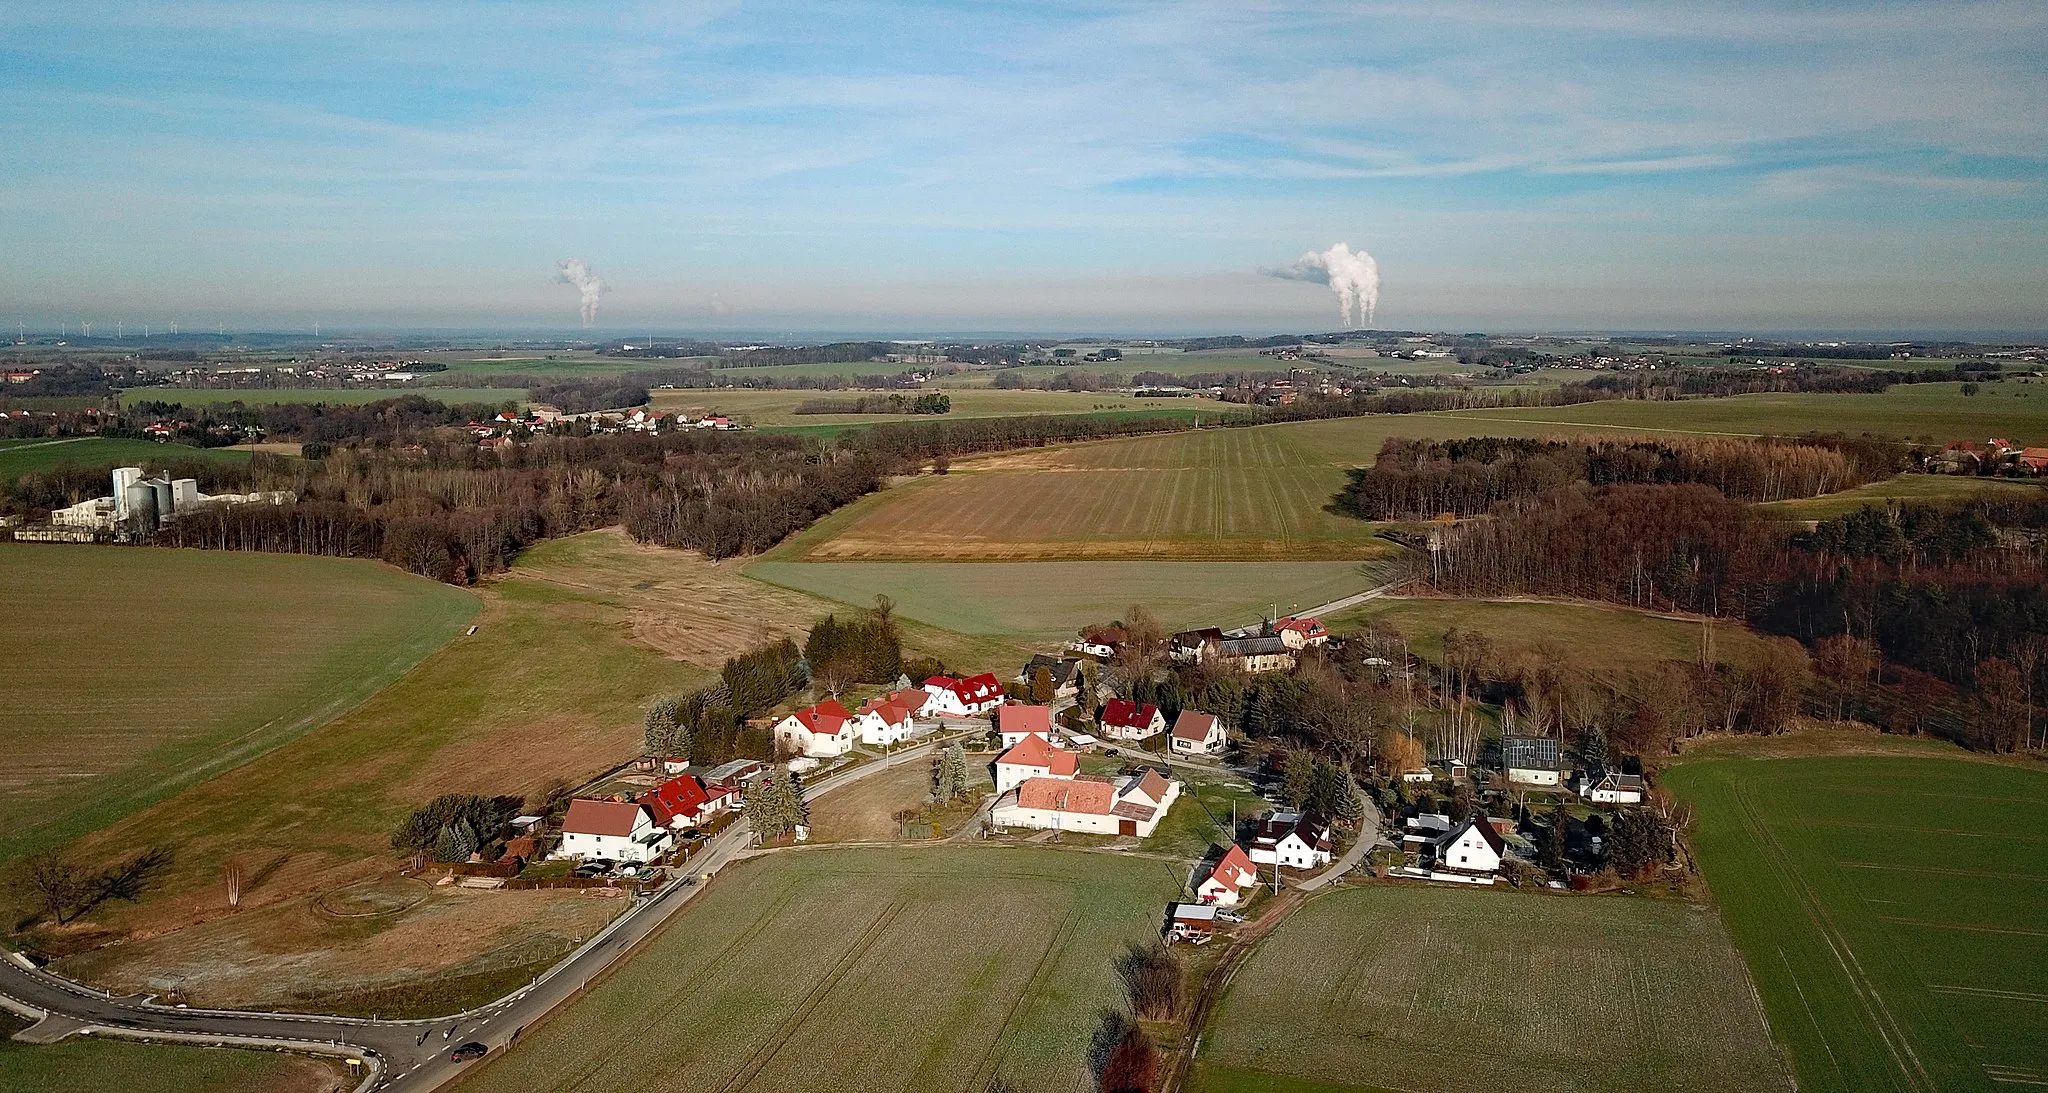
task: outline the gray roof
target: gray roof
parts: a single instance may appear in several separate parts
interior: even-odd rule
[[[1226,639],[1218,643],[1220,655],[1228,657],[1247,657],[1257,655],[1288,654],[1292,652],[1283,639],[1276,637],[1253,637],[1251,638]]]
[[[1502,742],[1502,764],[1505,769],[1556,770],[1561,767],[1561,755],[1558,742],[1550,738],[1515,736],[1506,736]]]

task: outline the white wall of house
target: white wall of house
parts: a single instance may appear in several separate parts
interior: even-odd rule
[[[656,829],[650,819],[644,819],[636,826],[634,836],[618,836],[573,832],[565,832],[560,849],[562,855],[586,858],[605,858],[623,862],[645,862],[667,851],[673,844],[672,836],[665,833],[651,844],[641,840]]]
[[[1333,859],[1331,854],[1308,844],[1291,832],[1272,847],[1253,846],[1247,853],[1256,864],[1278,864],[1293,868],[1309,868],[1329,864]]]
[[[912,721],[908,718],[896,723],[887,722],[878,712],[871,712],[857,716],[861,743],[870,746],[887,746],[907,740],[911,734]]]
[[[1501,858],[1476,828],[1468,827],[1458,836],[1442,845],[1438,853],[1438,866],[1444,868],[1477,872],[1490,872],[1499,869]]]
[[[997,794],[1005,793],[1031,778],[1036,777],[1050,776],[1050,768],[1041,766],[1028,766],[1020,764],[999,762],[995,766],[995,780]]]
[[[789,752],[815,758],[826,758],[844,755],[852,750],[853,734],[851,721],[842,724],[838,734],[812,733],[793,715],[776,724],[775,736],[779,746]]]
[[[1012,804],[995,808],[991,813],[991,821],[998,826],[1061,830],[1115,835],[1118,831],[1119,818],[1113,815],[1103,815],[1028,808]],[[1149,834],[1141,824],[1140,831]]]
[[[1636,789],[1601,786],[1590,790],[1586,795],[1586,799],[1591,802],[1609,804],[1632,804],[1641,803],[1642,793]]]
[[[1507,772],[1509,781],[1523,784],[1554,787],[1560,785],[1560,776],[1558,771],[1553,769],[1527,768],[1511,768]]]

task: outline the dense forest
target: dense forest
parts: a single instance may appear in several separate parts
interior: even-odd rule
[[[1737,500],[1769,501],[1834,492],[1884,478],[1906,467],[1908,454],[1903,445],[1833,436],[1761,441],[1727,438],[1636,440],[1593,439],[1557,440],[1482,437],[1464,440],[1426,441],[1392,438],[1384,442],[1373,465],[1352,471],[1350,482],[1334,502],[1338,510],[1365,519],[1387,520],[1447,513],[1474,516],[1505,500],[1545,493],[1574,484],[1703,484]]]
[[[1539,595],[1592,599],[1741,620],[1766,633],[1793,637],[1812,649],[1837,706],[1887,727],[1943,733],[1973,746],[2007,748],[2045,745],[2034,709],[2048,689],[2048,499],[1862,509],[1804,532],[1702,484],[1572,487],[1498,502],[1486,514],[1439,534],[1416,574],[1444,592],[1466,595]]]

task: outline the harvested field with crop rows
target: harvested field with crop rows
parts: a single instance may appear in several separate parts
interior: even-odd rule
[[[1266,940],[1229,987],[1198,1058],[1196,1090],[1380,1088],[1431,1093],[1485,1089],[1731,1093],[1792,1088],[1738,956],[1709,907],[1674,901],[1372,885],[1315,899]]]
[[[546,1090],[556,1093],[687,1087],[709,1091],[834,1090],[840,1093],[983,1090],[999,1077],[1024,1090],[1066,1093],[1094,1088],[1086,1056],[1106,1010],[1124,1004],[1112,964],[1129,943],[1156,936],[1164,905],[1184,879],[1179,865],[1055,851],[927,848],[795,851],[730,867],[635,959],[499,1057],[496,1052],[462,1087],[475,1092]]]
[[[1779,1039],[1791,1048],[1801,1089],[1813,1093],[1999,1089],[2048,1084],[2048,821],[2048,772],[1961,758],[1835,756],[1689,762],[1669,770],[1663,782],[1698,810],[1695,849],[1730,931],[1748,959]]]

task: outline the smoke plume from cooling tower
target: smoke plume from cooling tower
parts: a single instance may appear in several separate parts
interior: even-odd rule
[[[1376,260],[1364,250],[1352,251],[1346,243],[1340,242],[1322,252],[1307,252],[1288,265],[1264,272],[1276,278],[1327,284],[1339,298],[1342,321],[1349,327],[1356,328],[1371,325],[1376,310],[1380,279]]]
[[[594,324],[601,295],[609,290],[609,286],[591,270],[582,259],[569,258],[558,261],[558,281],[574,286],[580,292],[580,313],[582,325],[587,328]]]

